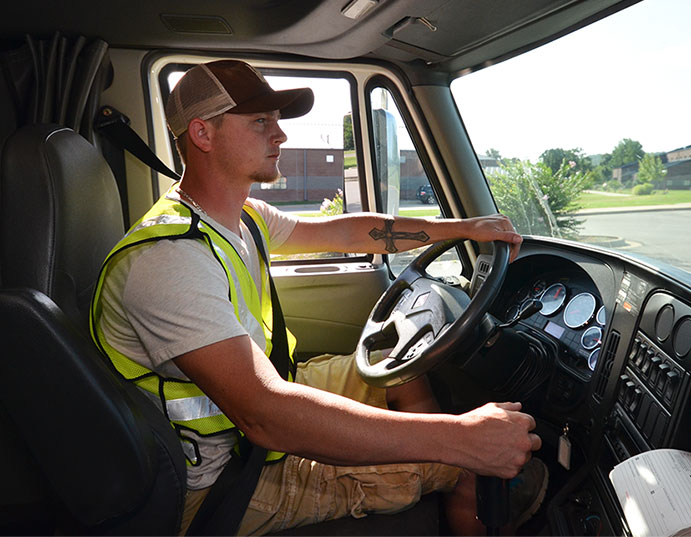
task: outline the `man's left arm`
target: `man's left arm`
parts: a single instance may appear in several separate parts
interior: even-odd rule
[[[285,254],[329,251],[359,253],[394,253],[449,239],[469,239],[481,242],[499,240],[507,242],[511,245],[511,260],[517,256],[522,240],[507,217],[497,214],[488,216],[463,219],[436,219],[397,217],[375,213],[358,213],[331,217],[300,218],[288,239],[277,249],[277,253]]]

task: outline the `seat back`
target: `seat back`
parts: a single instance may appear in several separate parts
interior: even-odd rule
[[[39,124],[22,127],[7,140],[3,152],[0,191],[0,261],[3,288],[34,288],[53,299],[70,318],[86,326],[89,304],[98,271],[107,254],[124,233],[122,214],[117,187],[110,169],[97,149],[69,128],[53,125]]]
[[[134,386],[123,380],[104,359],[86,334],[86,320],[91,293],[104,257],[123,234],[121,211],[114,179],[98,150],[69,129],[50,125],[35,125],[20,129],[8,140],[4,148],[0,184],[0,250],[2,257],[2,288],[0,292],[0,332],[2,336],[0,364],[0,424],[4,425],[0,454],[5,462],[13,463],[4,480],[4,492],[0,494],[0,533],[127,534],[175,534],[178,529],[186,487],[184,456],[178,438],[160,410]]]

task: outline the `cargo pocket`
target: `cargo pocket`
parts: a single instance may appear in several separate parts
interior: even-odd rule
[[[419,501],[422,493],[422,475],[419,464],[395,464],[391,465],[365,466],[361,467],[335,468],[333,485],[336,505],[339,496],[345,500],[337,511],[344,511],[335,517],[350,515],[356,518],[361,518],[369,513],[392,514],[405,510]]]

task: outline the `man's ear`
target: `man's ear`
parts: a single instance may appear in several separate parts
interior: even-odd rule
[[[190,142],[201,151],[206,153],[206,152],[210,151],[213,134],[210,124],[207,122],[198,118],[195,118],[190,121],[187,132],[188,138]]]

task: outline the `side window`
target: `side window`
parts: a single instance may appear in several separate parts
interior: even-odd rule
[[[376,186],[381,205],[380,209],[389,214],[423,218],[439,218],[443,217],[431,182],[398,107],[390,91],[382,87],[375,87],[370,93],[370,100],[376,175]],[[452,249],[444,254],[428,267],[427,271],[431,276],[457,279],[461,273],[462,267],[456,250]],[[427,247],[389,255],[389,266],[396,276],[418,255]]]
[[[269,84],[277,90],[301,87],[311,87],[315,96],[315,103],[309,114],[298,118],[283,120],[279,123],[287,136],[287,142],[282,145],[279,166],[281,177],[272,184],[254,184],[249,195],[263,200],[283,210],[310,217],[361,211],[360,187],[358,182],[352,120],[351,82],[345,78],[333,78],[277,75],[264,73]],[[331,253],[284,256],[271,255],[273,261],[294,261],[307,259],[359,257],[336,252]],[[184,69],[168,73],[166,83],[161,85],[170,91],[184,73]]]

